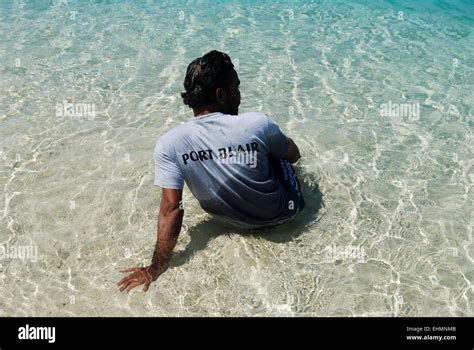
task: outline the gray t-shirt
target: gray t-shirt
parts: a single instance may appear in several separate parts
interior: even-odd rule
[[[172,129],[160,137],[154,150],[155,168],[155,179],[154,184],[163,188],[182,189],[185,182],[204,210],[219,219],[243,228],[254,228],[281,223],[293,217],[296,213],[295,208],[287,203],[291,200],[289,192],[278,179],[269,160],[287,157],[288,140],[277,125],[266,114],[259,112],[253,112],[236,115],[231,115],[215,112],[192,119]]]

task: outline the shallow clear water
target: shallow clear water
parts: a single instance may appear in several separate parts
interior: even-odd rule
[[[3,193],[0,208],[0,315],[5,316],[169,315],[388,316],[473,316],[474,284],[473,201],[474,47],[474,5],[468,1],[403,1],[371,2],[225,2],[219,5],[208,2],[130,2],[36,1],[0,5],[0,123],[0,189]],[[179,97],[188,62],[214,48],[228,53],[234,61],[241,80],[242,104],[239,111],[261,110],[273,117],[298,144],[304,157],[297,165],[308,206],[294,223],[246,236],[211,221],[186,189],[185,193],[185,222],[171,267],[145,294],[138,289],[129,295],[119,293],[114,285],[122,276],[117,269],[149,262],[155,241],[160,190],[153,186],[153,147],[160,134],[193,116]],[[62,113],[69,102],[94,108],[90,115]],[[384,113],[383,106],[410,106],[401,113]],[[22,247],[33,248],[20,257],[13,254]]]

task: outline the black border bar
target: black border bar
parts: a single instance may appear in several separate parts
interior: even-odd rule
[[[388,345],[406,348],[415,348],[474,349],[474,318],[297,318],[169,318],[104,318],[100,317],[56,318],[14,318],[2,317],[0,321],[0,350],[35,348],[68,348],[73,346],[88,347],[96,345],[100,342],[119,348],[145,342],[152,346],[156,338],[175,337],[185,342],[200,337],[218,337],[227,336],[238,337],[247,336],[268,337],[277,341],[287,336],[296,337],[298,342],[305,343],[309,337],[315,338],[317,342],[335,346],[340,344],[369,348],[382,348]],[[55,327],[55,343],[50,343],[46,340],[31,339],[23,340],[18,339],[19,329],[27,325],[31,327]],[[433,336],[455,336],[456,340],[450,339],[433,340]],[[407,336],[428,337],[424,339],[407,339]],[[333,348],[326,346],[317,348]]]

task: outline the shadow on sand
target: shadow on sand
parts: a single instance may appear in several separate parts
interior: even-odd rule
[[[320,219],[319,212],[324,205],[323,195],[320,191],[317,183],[310,174],[308,175],[299,176],[302,190],[306,204],[304,209],[291,221],[281,225],[269,228],[250,230],[241,229],[225,225],[218,221],[213,219],[203,221],[194,226],[189,228],[188,234],[191,236],[191,240],[185,249],[174,254],[170,264],[170,268],[181,266],[186,263],[198,252],[205,249],[211,240],[218,236],[225,234],[239,234],[243,236],[247,236],[258,237],[276,243],[287,243],[297,238]]]

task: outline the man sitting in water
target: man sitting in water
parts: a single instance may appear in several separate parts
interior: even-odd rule
[[[252,229],[277,225],[293,219],[305,205],[296,176],[290,163],[295,163],[301,156],[293,140],[284,135],[278,126],[265,113],[257,112],[237,114],[240,103],[239,78],[228,55],[217,51],[212,51],[190,63],[187,69],[184,85],[186,91],[181,94],[184,103],[194,110],[194,117],[186,123],[175,127],[160,137],[154,150],[155,166],[155,184],[163,188],[157,228],[157,241],[151,265],[147,267],[126,269],[121,272],[133,272],[118,283],[120,291],[128,291],[144,283],[144,292],[167,268],[181,228],[183,218],[182,191],[185,183],[205,211],[217,219],[239,227]]]

